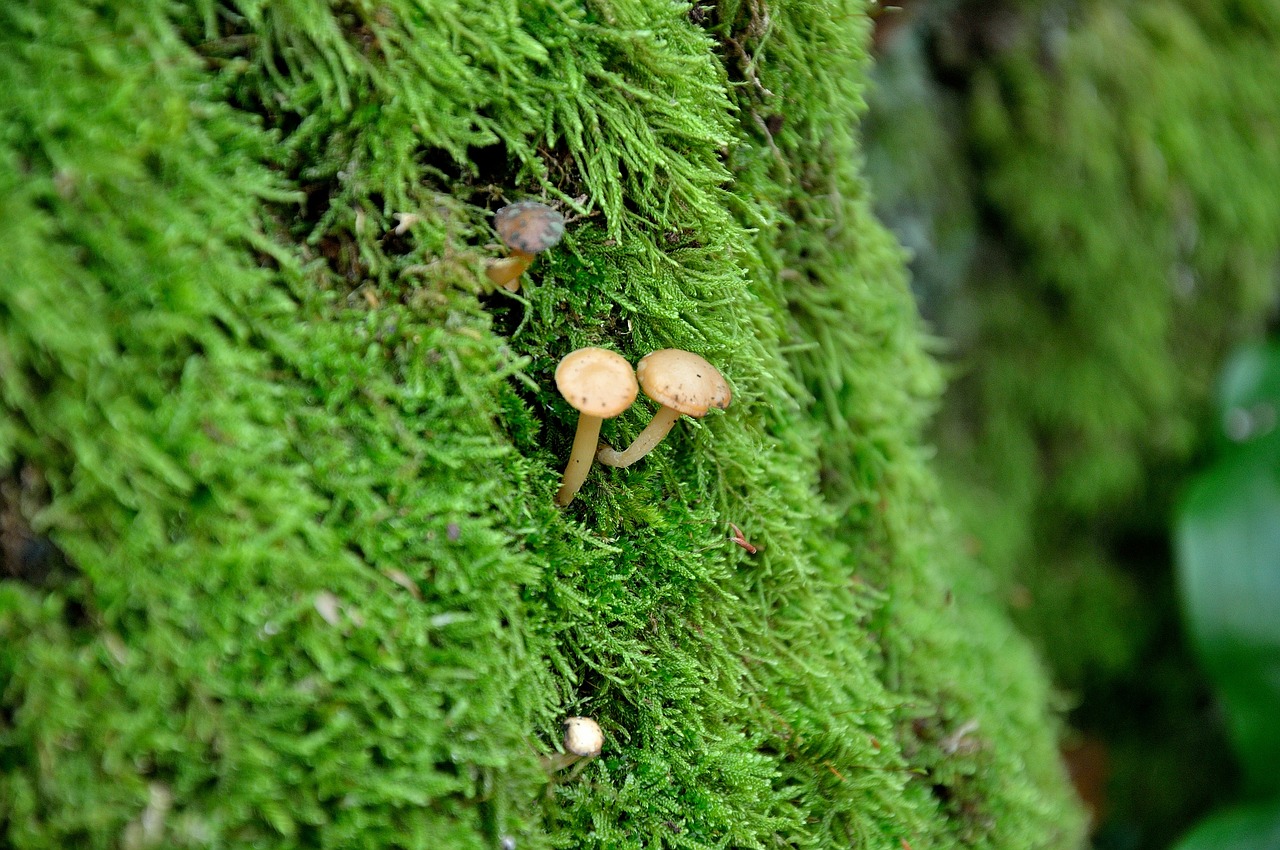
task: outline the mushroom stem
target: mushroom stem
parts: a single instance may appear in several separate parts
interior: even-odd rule
[[[626,468],[649,453],[667,435],[677,419],[681,415],[679,411],[664,405],[657,412],[649,424],[636,438],[628,448],[620,452],[606,445],[600,448],[596,456],[599,461],[606,465],[619,468]]]
[[[556,753],[549,756],[542,756],[540,759],[541,766],[546,772],[551,773],[557,772],[578,762],[584,758],[590,758],[585,756],[569,753]]]
[[[486,269],[486,274],[493,283],[513,292],[518,291],[520,287],[519,278],[530,265],[534,259],[534,255],[517,249],[512,249],[512,254],[508,257],[491,261]]]
[[[579,419],[571,453],[564,472],[562,484],[555,497],[556,505],[565,506],[570,503],[586,479],[593,461],[593,454],[596,448],[603,418],[581,412]]]

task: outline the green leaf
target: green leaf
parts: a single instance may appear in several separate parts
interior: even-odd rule
[[[1227,712],[1231,733],[1251,791],[1280,794],[1280,722],[1280,558],[1280,432],[1273,427],[1255,435],[1243,435],[1231,453],[1196,480],[1180,511],[1176,528],[1179,576],[1187,620],[1197,652],[1218,689]],[[1222,397],[1226,413],[1245,405],[1254,412],[1280,407],[1280,356],[1259,349],[1236,357],[1227,371]]]
[[[1232,808],[1216,813],[1203,821],[1175,846],[1174,850],[1266,850],[1280,846],[1280,802],[1272,801],[1267,803]]]

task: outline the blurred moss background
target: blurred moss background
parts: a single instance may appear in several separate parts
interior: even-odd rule
[[[913,286],[950,365],[951,382],[935,432],[946,489],[978,559],[987,565],[1017,622],[1036,642],[1073,708],[1068,753],[1098,819],[1095,843],[1101,847],[1164,847],[1213,805],[1231,797],[1237,781],[1218,710],[1181,634],[1168,539],[1173,506],[1217,429],[1209,404],[1216,374],[1233,345],[1262,338],[1276,319],[1280,242],[1280,4],[1272,2],[952,2],[924,0],[885,10],[878,20],[878,58],[869,124],[869,167],[878,210],[912,252]]]

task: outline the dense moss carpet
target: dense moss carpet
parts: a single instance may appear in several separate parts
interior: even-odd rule
[[[0,831],[12,848],[113,847],[805,847],[1072,847],[1083,828],[1058,763],[1046,681],[955,544],[918,434],[940,388],[904,278],[902,251],[870,214],[856,143],[868,22],[860,3],[480,2],[93,3],[44,0],[0,7],[0,515],[6,573],[0,584]],[[735,393],[727,412],[679,424],[655,453],[628,470],[595,469],[568,509],[552,504],[576,418],[550,380],[560,357],[587,344],[637,358],[664,346],[694,350],[722,369]],[[501,253],[489,228],[493,209],[540,196],[569,214],[565,242],[536,262],[518,296],[486,291],[482,262]],[[596,717],[606,734],[601,758],[550,778],[541,765],[569,714]],[[603,431],[614,442],[630,440],[653,412],[643,401]],[[758,551],[730,541],[732,522]]]

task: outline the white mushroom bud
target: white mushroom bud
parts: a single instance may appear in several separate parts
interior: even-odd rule
[[[588,760],[599,755],[603,746],[603,733],[597,722],[588,717],[569,717],[564,721],[565,731],[563,743],[565,752],[542,758],[543,767],[550,772],[559,771],[582,760]]]
[[[603,733],[597,722],[590,718],[584,717],[569,717],[564,722],[565,726],[564,747],[568,752],[581,757],[593,757],[600,754],[603,744]]]

